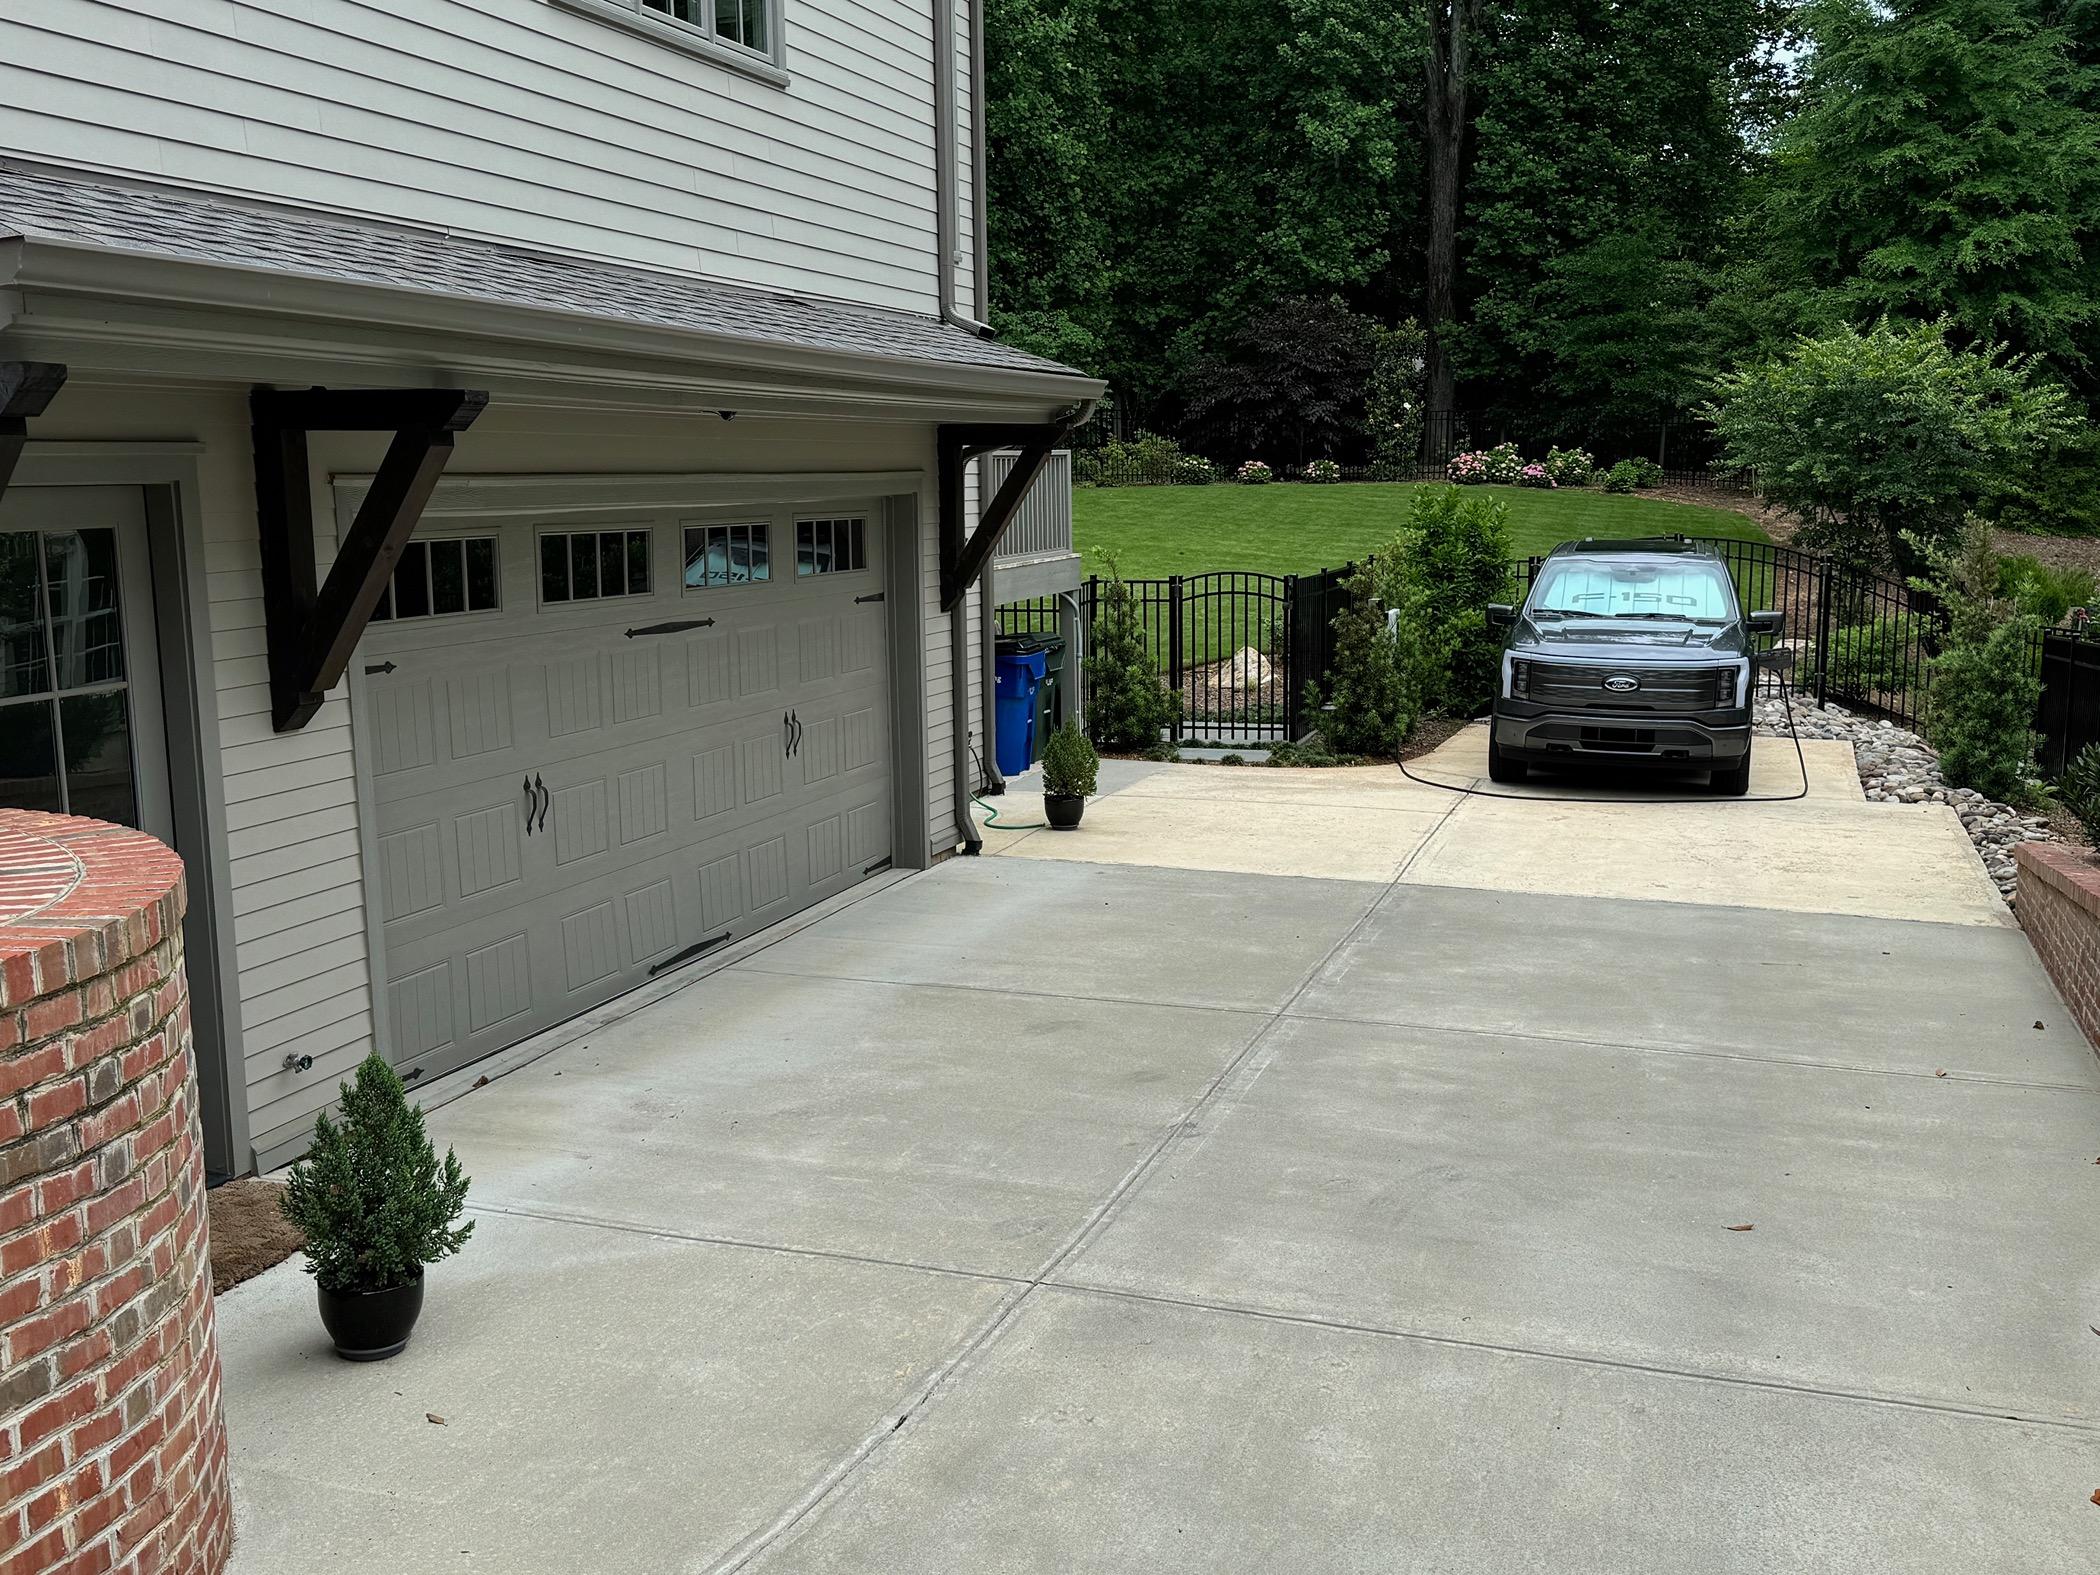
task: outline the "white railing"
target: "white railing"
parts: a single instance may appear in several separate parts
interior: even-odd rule
[[[1019,506],[999,544],[994,561],[1065,554],[1073,551],[1071,518],[1072,472],[1070,451],[1053,450],[1033,486]],[[986,501],[1004,482],[1019,455],[1012,452],[998,452],[989,456]]]

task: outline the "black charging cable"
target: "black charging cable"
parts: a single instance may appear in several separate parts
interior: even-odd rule
[[[1797,758],[1801,781],[1799,790],[1783,795],[1706,796],[1693,798],[1565,796],[1500,791],[1467,783],[1444,782],[1417,774],[1396,753],[1395,762],[1404,776],[1418,784],[1470,796],[1536,803],[1578,803],[1631,805],[1779,803],[1804,799],[1809,795],[1805,758],[1797,723],[1791,705],[1791,685],[1781,676],[1779,688]]]

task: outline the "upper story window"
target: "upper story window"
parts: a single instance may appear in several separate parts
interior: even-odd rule
[[[564,7],[630,26],[662,43],[713,59],[779,85],[787,84],[781,38],[780,0],[553,0]]]
[[[498,606],[496,543],[493,535],[408,542],[370,619],[375,622],[493,610]]]

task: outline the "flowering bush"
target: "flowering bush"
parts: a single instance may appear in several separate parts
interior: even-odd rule
[[[1239,466],[1234,475],[1235,481],[1241,484],[1250,485],[1268,484],[1273,478],[1273,471],[1265,462],[1250,459]]]
[[[1545,465],[1534,462],[1523,466],[1518,475],[1517,484],[1524,487],[1550,489],[1555,488],[1557,484]]]
[[[1556,447],[1550,449],[1543,467],[1555,486],[1581,486],[1588,485],[1596,468],[1593,456],[1579,448],[1564,449]]]
[[[1515,443],[1506,442],[1490,450],[1462,453],[1453,457],[1447,464],[1447,477],[1455,483],[1468,485],[1487,483],[1508,485],[1519,483],[1524,466]]]
[[[1484,484],[1488,479],[1485,454],[1477,452],[1465,452],[1454,456],[1447,464],[1447,477],[1451,482],[1462,485]]]
[[[1513,484],[1519,481],[1523,465],[1517,446],[1514,442],[1505,442],[1488,451],[1482,456],[1489,482],[1499,484]]]
[[[1172,485],[1207,485],[1216,480],[1216,470],[1208,460],[1196,455],[1183,455],[1175,465],[1171,475]]]
[[[1341,477],[1341,466],[1331,459],[1319,459],[1308,464],[1305,469],[1304,480],[1310,483],[1337,483]]]

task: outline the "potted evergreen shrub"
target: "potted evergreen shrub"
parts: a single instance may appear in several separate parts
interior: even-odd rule
[[[1051,829],[1067,830],[1079,827],[1087,797],[1097,791],[1098,757],[1090,742],[1075,724],[1069,721],[1050,734],[1042,759],[1045,817]]]
[[[339,1085],[341,1120],[318,1114],[309,1155],[291,1169],[282,1206],[285,1215],[306,1237],[307,1270],[316,1278],[321,1318],[340,1356],[355,1361],[383,1360],[404,1350],[422,1307],[424,1266],[457,1251],[472,1233],[472,1221],[458,1226],[469,1182],[450,1148],[440,1166],[421,1117],[392,1068],[375,1051],[358,1066],[353,1081]]]

